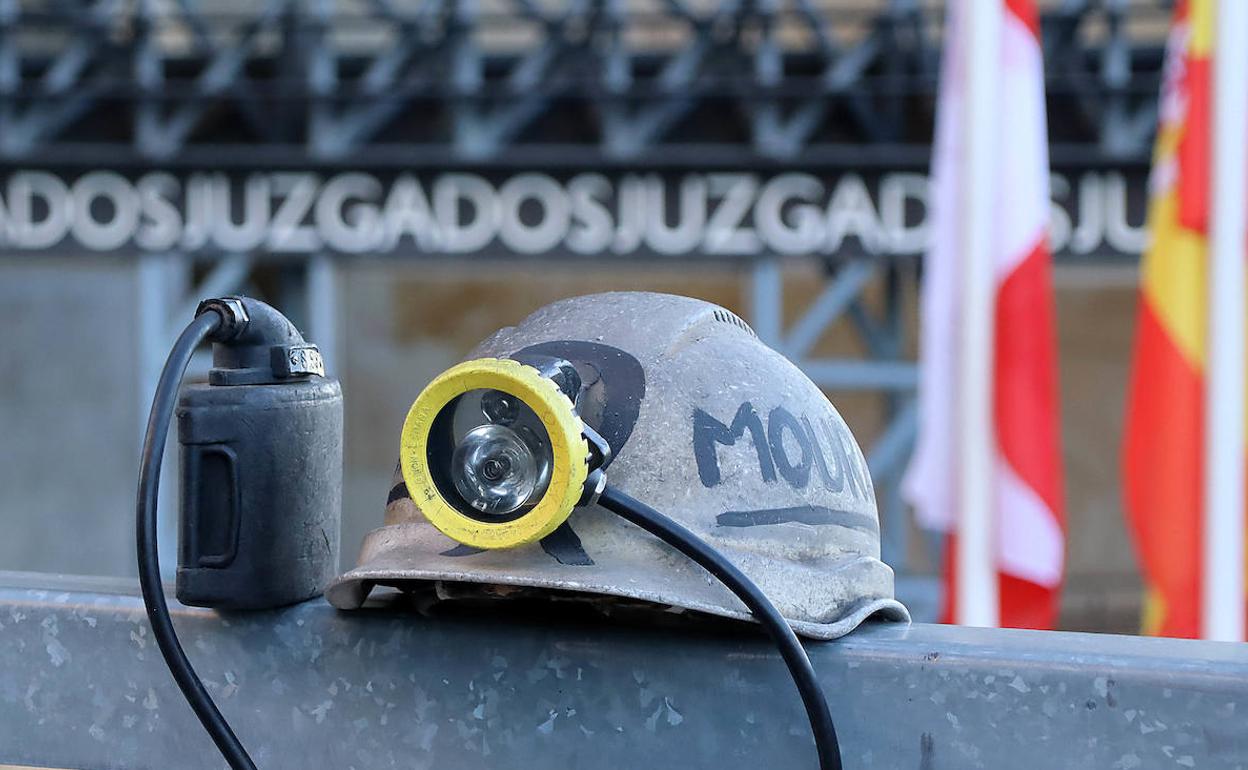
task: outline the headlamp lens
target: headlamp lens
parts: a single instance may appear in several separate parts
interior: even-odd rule
[[[523,515],[539,502],[549,487],[553,463],[552,450],[546,429],[538,415],[522,400],[513,394],[494,389],[475,389],[462,394],[446,405],[433,426],[428,458],[431,472],[444,497],[464,515],[495,523],[508,521]]]
[[[486,514],[496,515],[514,512],[528,502],[537,488],[540,479],[539,462],[533,450],[513,428],[493,424],[476,426],[466,434],[456,448],[452,460],[452,477],[456,488],[465,501],[474,508]]]

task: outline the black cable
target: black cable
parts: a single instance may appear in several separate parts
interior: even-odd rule
[[[170,671],[191,707],[233,770],[256,770],[255,765],[212,700],[190,663],[177,638],[163,591],[157,548],[157,503],[163,453],[182,378],[196,348],[220,327],[223,318],[216,311],[208,311],[197,316],[180,335],[172,349],[159,379],[148,423],[141,457],[136,512],[136,532],[139,579],[148,619],[158,646]]]
[[[821,770],[842,770],[839,745],[830,711],[810,661],[794,632],[762,590],[719,552],[683,526],[608,484],[598,500],[598,504],[665,541],[708,571],[739,597],[772,637],[790,671],[806,708],[814,735]]]

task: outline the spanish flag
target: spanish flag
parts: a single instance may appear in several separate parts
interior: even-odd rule
[[[1150,241],[1141,265],[1141,283],[1131,379],[1128,392],[1124,454],[1125,505],[1148,590],[1143,626],[1146,634],[1195,638],[1200,635],[1207,290],[1207,238],[1209,222],[1212,16],[1214,0],[1180,0],[1168,44],[1160,107],[1160,126],[1154,154],[1148,222]]]

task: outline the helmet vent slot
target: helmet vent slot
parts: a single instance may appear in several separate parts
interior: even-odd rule
[[[751,327],[745,321],[735,314],[725,309],[718,308],[713,311],[714,320],[734,326],[744,331],[752,336],[757,337],[757,335]]]

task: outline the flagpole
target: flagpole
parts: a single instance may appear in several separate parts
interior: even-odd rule
[[[1214,19],[1211,221],[1209,281],[1209,346],[1207,363],[1204,552],[1201,624],[1204,639],[1243,641],[1245,632],[1244,552],[1245,382],[1245,264],[1248,151],[1248,3],[1243,0],[1219,0]]]
[[[959,21],[967,26],[966,49],[949,53],[963,57],[961,69],[965,84],[963,164],[965,169],[961,193],[963,305],[959,333],[961,338],[960,385],[958,390],[959,518],[956,559],[956,621],[962,625],[999,626],[999,605],[992,490],[993,468],[992,389],[994,306],[994,263],[992,254],[994,158],[997,145],[999,49],[1003,18],[1002,0],[963,0]]]

